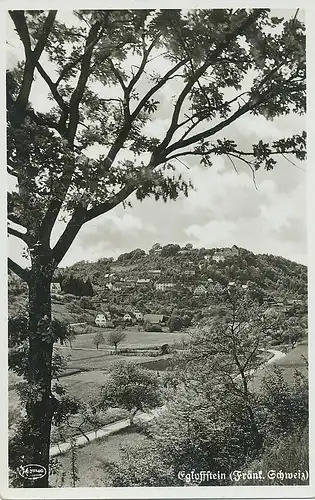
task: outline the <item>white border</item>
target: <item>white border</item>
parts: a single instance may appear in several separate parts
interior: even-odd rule
[[[7,244],[2,246],[2,273],[3,278],[1,282],[3,303],[1,318],[2,324],[2,334],[0,354],[0,369],[4,381],[1,385],[0,392],[2,407],[0,414],[0,423],[2,431],[0,462],[0,497],[4,499],[52,499],[57,498],[80,499],[125,498],[135,499],[146,498],[310,498],[315,497],[315,450],[310,445],[310,486],[238,486],[150,488],[141,487],[119,488],[67,488],[33,489],[8,488],[8,473],[7,451],[8,431],[7,426],[8,388],[7,365],[7,286],[6,282],[7,268]],[[308,142],[307,177],[308,233],[309,295],[309,352],[313,354],[315,341],[313,311],[311,306],[315,304],[314,277],[315,266],[311,258],[315,255],[315,224],[314,220],[315,164],[315,39],[315,0],[271,0],[267,1],[249,0],[244,1],[234,0],[225,1],[211,0],[178,1],[174,0],[79,0],[66,2],[62,0],[0,0],[0,36],[5,49],[5,11],[9,9],[55,9],[66,10],[86,8],[90,10],[94,9],[171,8],[220,8],[224,7],[271,8],[300,8],[306,10],[307,40],[307,63],[308,107],[307,120]],[[312,425],[312,417],[314,413],[314,395],[315,379],[312,358],[310,354],[310,371],[309,375],[310,395],[310,443],[315,443],[315,429]],[[1,136],[3,140],[3,164],[6,165],[5,132],[5,73],[4,68],[1,74],[1,101],[2,105]],[[4,180],[1,184],[4,193],[0,198],[2,212],[1,225],[3,240],[7,243],[6,228],[6,175],[3,169],[2,173]],[[0,50],[0,67],[5,68],[5,50]]]

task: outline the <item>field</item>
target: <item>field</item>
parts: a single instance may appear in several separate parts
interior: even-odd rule
[[[134,348],[141,348],[160,346],[167,343],[170,344],[176,343],[189,338],[188,333],[150,332],[138,331],[136,328],[125,329],[126,336],[125,340],[119,345],[119,348],[133,347]],[[105,343],[99,347],[100,350],[107,349],[113,350],[113,348],[106,343],[110,330],[100,328],[96,327],[92,327],[92,333],[77,335],[72,343],[72,347],[96,349],[93,341],[96,333],[102,332],[105,339]]]
[[[108,370],[113,363],[121,360],[126,361],[130,360],[139,363],[143,363],[145,367],[163,371],[168,364],[167,356],[154,358],[150,356],[144,356],[140,354],[135,356],[130,356],[110,355],[113,348],[105,344],[100,347],[97,352],[93,340],[96,332],[103,332],[106,340],[110,331],[95,327],[95,333],[77,335],[72,344],[73,349],[63,346],[55,345],[55,351],[61,354],[65,357],[69,357],[69,361],[64,376],[60,377],[59,383],[66,387],[69,395],[83,402],[95,401],[99,394],[101,388],[105,383],[108,377]],[[161,333],[137,331],[136,329],[126,330],[126,337],[125,341],[121,343],[119,347],[124,348],[152,348],[162,345],[166,343],[170,344],[179,343],[189,335],[182,333],[173,333],[165,332]],[[10,423],[13,424],[19,416],[19,398],[17,392],[14,388],[14,384],[20,380],[13,372],[9,372],[9,395]]]

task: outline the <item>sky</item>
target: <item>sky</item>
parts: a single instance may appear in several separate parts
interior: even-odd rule
[[[176,167],[186,178],[192,181],[194,188],[186,199],[182,194],[176,201],[163,202],[146,199],[141,202],[131,195],[132,209],[120,206],[88,223],[82,228],[60,266],[66,266],[81,260],[94,261],[103,257],[114,257],[138,247],[148,251],[157,241],[161,244],[176,243],[183,245],[189,242],[196,247],[228,247],[236,245],[258,253],[270,253],[306,264],[307,260],[306,229],[306,164],[295,161],[296,167],[281,157],[273,171],[257,170],[255,183],[253,182],[252,173],[246,166],[237,165],[237,173],[227,158],[213,157],[213,165],[209,168],[200,165],[198,157],[190,157],[186,162],[187,168],[177,162]],[[271,141],[297,133],[305,128],[304,117],[286,116],[271,122],[262,117],[255,117],[245,115],[229,127],[229,137],[251,150],[251,145],[261,140]],[[178,94],[178,84],[175,80],[160,94],[161,106],[155,118],[147,127],[147,132],[156,137],[162,136],[168,124],[169,109],[172,105],[172,96]],[[7,64],[12,67],[21,54],[17,39],[9,22],[7,32],[9,44],[7,48]],[[48,106],[45,91],[37,82],[32,95],[32,101],[36,108],[44,111]],[[12,257],[20,263],[27,263],[21,256],[21,247],[16,239],[9,236],[9,251]],[[165,70],[165,61],[159,57],[154,64]],[[53,243],[63,229],[60,222],[53,236]]]

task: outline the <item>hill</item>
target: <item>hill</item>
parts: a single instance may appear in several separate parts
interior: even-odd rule
[[[284,311],[299,322],[302,318],[304,326],[307,321],[307,267],[281,257],[268,254],[255,254],[245,249],[234,246],[230,248],[194,248],[191,244],[181,247],[176,244],[161,245],[156,244],[147,252],[138,248],[130,252],[122,254],[115,260],[111,258],[102,258],[96,262],[80,261],[69,267],[57,270],[54,280],[63,284],[75,279],[92,283],[91,297],[77,297],[64,292],[52,294],[54,317],[67,320],[71,323],[86,321],[92,326],[97,311],[108,311],[113,319],[122,321],[125,314],[135,312],[165,315],[165,322],[171,316],[185,317],[186,326],[199,320],[208,309],[211,301],[211,291],[216,284],[226,285],[232,281],[253,289],[259,301],[271,310]],[[19,307],[20,302],[26,299],[26,287],[10,274],[9,281],[9,310]]]
[[[184,293],[188,290],[192,293],[199,284],[208,287],[210,283],[218,282],[225,285],[232,281],[238,281],[243,284],[250,282],[255,283],[265,298],[276,302],[295,299],[305,299],[307,292],[307,270],[306,266],[296,263],[282,257],[266,254],[255,254],[245,249],[236,247],[226,248],[198,249],[189,244],[182,248],[178,245],[172,244],[161,246],[157,244],[147,253],[143,250],[137,249],[119,256],[117,260],[104,258],[94,262],[81,261],[65,269],[58,272],[60,281],[70,273],[83,279],[90,278],[93,285],[94,293],[99,293],[101,289],[116,292],[130,291],[134,295],[135,290],[145,289],[175,294],[179,292]]]

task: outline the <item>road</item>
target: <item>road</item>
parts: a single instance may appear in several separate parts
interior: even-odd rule
[[[130,424],[129,419],[127,418],[104,426],[99,429],[86,433],[87,438],[83,435],[75,437],[74,440],[76,447],[81,447],[86,445],[96,440],[112,434],[116,432],[129,426]],[[71,448],[71,442],[65,442],[63,443],[59,443],[50,447],[50,457],[58,456],[70,450]],[[147,413],[143,412],[139,413],[134,419],[134,423],[140,422],[144,422],[149,421],[158,416],[158,414],[164,409],[162,407],[156,410],[153,410]]]
[[[130,424],[129,419],[127,418],[104,426],[91,432],[86,433],[88,440],[82,435],[74,437],[74,442],[77,447],[82,447],[96,440],[117,432],[122,429],[127,428]],[[287,353],[273,349],[269,349],[265,351],[272,353],[273,357],[268,360],[255,370],[251,370],[246,374],[250,375],[262,369],[267,365],[271,364],[283,358]],[[135,416],[134,422],[144,422],[149,421],[158,416],[165,408],[163,405],[162,407],[151,411],[147,413],[142,412]],[[58,456],[70,450],[71,446],[71,442],[62,442],[64,443],[59,443],[50,447],[50,457]],[[240,377],[239,374],[236,378]]]

